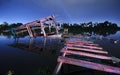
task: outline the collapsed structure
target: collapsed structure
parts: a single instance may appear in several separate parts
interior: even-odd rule
[[[37,29],[41,29],[41,34],[43,34],[45,38],[47,36],[45,30],[46,27],[48,27],[50,31],[51,27],[54,27],[56,31],[56,34],[58,34],[59,28],[57,22],[55,20],[55,16],[51,15],[53,16],[49,16],[40,20],[38,20],[31,22],[28,23],[20,26],[15,29],[16,30],[11,33],[18,35],[16,34],[18,34],[28,31],[30,37],[34,37],[34,32],[35,34],[34,30]],[[46,24],[46,22],[49,22],[49,24]],[[14,32],[17,31],[19,32]]]

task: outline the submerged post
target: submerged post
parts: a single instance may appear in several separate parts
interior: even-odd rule
[[[57,75],[59,73],[62,66],[63,62],[59,62],[56,67],[54,71],[53,75]],[[67,52],[64,52],[62,56],[65,57],[67,53]],[[67,47],[64,47],[66,48],[62,48],[65,49],[67,51]]]

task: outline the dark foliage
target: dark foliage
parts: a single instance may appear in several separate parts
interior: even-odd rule
[[[118,25],[116,23],[112,23],[108,21],[106,21],[102,23],[96,23],[88,22],[90,23],[85,23],[75,24],[77,23],[73,24],[64,23],[61,25],[63,28],[67,28],[69,31],[69,33],[77,33],[75,34],[86,32],[92,33],[93,31],[93,33],[101,35],[106,36],[110,34],[114,34],[115,33],[119,30],[120,30],[120,26],[119,28]]]

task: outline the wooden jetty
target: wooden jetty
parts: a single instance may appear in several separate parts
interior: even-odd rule
[[[41,31],[40,33],[42,33],[44,35],[45,38],[47,35],[45,30],[46,27],[49,27],[49,29],[51,29],[51,27],[54,27],[56,31],[56,34],[59,34],[59,32],[58,32],[60,28],[59,28],[58,23],[55,21],[55,16],[53,15],[52,16],[49,16],[40,20],[37,20],[32,22],[29,22],[30,23],[25,24],[18,27],[15,30],[16,30],[15,32],[17,36],[19,34],[23,33],[22,33],[27,31],[30,37],[34,37],[34,34],[35,32],[34,31],[35,31],[35,29],[40,29]],[[44,23],[51,21],[52,23],[48,23],[48,25]],[[54,24],[53,23],[54,23]],[[53,25],[52,25],[53,24]]]
[[[96,70],[107,72],[111,73],[120,74],[120,69],[119,67],[109,66],[111,65],[106,65],[98,63],[95,63],[93,60],[92,62],[88,60],[87,61],[83,59],[68,58],[67,56],[69,56],[66,54],[70,54],[71,56],[74,55],[83,56],[93,58],[97,58],[98,60],[101,59],[108,61],[109,59],[109,61],[113,61],[113,63],[115,62],[119,63],[120,61],[120,59],[118,58],[105,55],[102,54],[108,54],[108,52],[103,50],[102,47],[91,46],[87,46],[84,44],[82,43],[87,43],[87,41],[85,41],[85,42],[82,40],[83,41],[79,40],[78,42],[78,40],[74,42],[74,39],[72,42],[71,40],[66,42],[67,43],[65,47],[60,51],[61,53],[62,51],[63,55],[58,57],[58,63],[55,69],[54,74],[55,75],[57,75],[59,72],[62,66],[62,64],[69,64],[83,67]],[[91,49],[93,48],[99,48],[97,49]],[[91,42],[88,41],[90,44]],[[98,49],[100,48],[101,50]]]

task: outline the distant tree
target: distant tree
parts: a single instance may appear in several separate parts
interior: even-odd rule
[[[7,22],[3,22],[0,26],[1,31],[2,30],[4,30],[8,29],[9,25],[8,27],[9,24]]]
[[[21,23],[12,23],[14,24],[10,24],[10,28],[15,28],[21,25],[24,25]]]
[[[22,23],[18,23],[15,25],[19,26],[24,25]]]
[[[4,25],[8,26],[9,24],[7,22],[3,22],[3,26]]]
[[[69,24],[67,23],[63,23],[62,26],[64,28],[68,28],[69,26]]]

